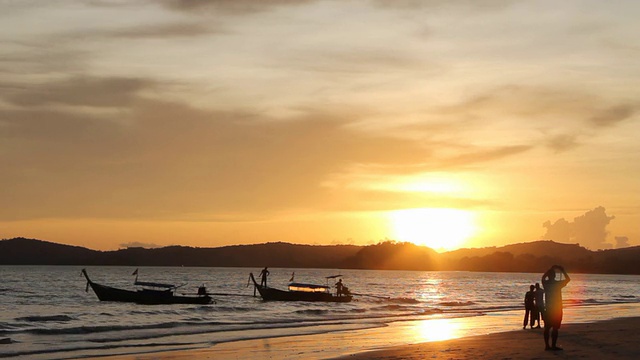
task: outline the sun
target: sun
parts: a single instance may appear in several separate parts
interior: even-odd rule
[[[413,243],[417,245],[423,245],[438,251],[444,251],[456,249],[463,245],[465,241],[475,233],[476,229],[474,216],[473,212],[465,210],[448,208],[417,208],[415,209],[408,209],[398,210],[390,212],[389,217],[392,229],[394,239],[400,241],[405,241]]]

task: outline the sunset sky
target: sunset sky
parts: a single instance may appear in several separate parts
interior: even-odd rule
[[[150,246],[184,245],[202,247],[282,241],[307,244],[372,244],[386,239],[415,242],[440,250],[501,245],[545,239],[579,244],[592,249],[640,245],[640,1],[379,0],[221,0],[217,1],[177,0],[0,0],[0,238],[27,237],[105,250],[135,245]]]

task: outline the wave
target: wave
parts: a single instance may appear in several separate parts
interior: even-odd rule
[[[0,357],[27,356],[50,354],[62,352],[68,353],[99,350],[102,355],[125,354],[132,354],[145,353],[149,351],[156,351],[196,349],[202,347],[209,347],[214,344],[240,340],[248,340],[274,337],[272,333],[265,331],[260,333],[246,334],[213,341],[200,339],[197,335],[214,333],[225,330],[211,331],[207,329],[182,332],[180,335],[196,335],[196,338],[186,338],[182,341],[145,341],[153,339],[159,339],[175,335],[175,333],[153,334],[146,336],[123,336],[119,338],[106,339],[104,338],[89,340],[83,343],[73,343],[77,346],[66,345],[62,347],[48,346],[46,348],[19,350],[14,352],[0,354]],[[354,324],[338,321],[312,325],[302,323],[284,327],[289,329],[288,334],[293,335],[298,334],[298,328],[308,328],[302,333],[309,334],[318,334],[347,329],[351,330],[371,328],[383,326],[379,324]],[[279,326],[258,327],[258,330],[269,330],[283,328]],[[129,343],[133,340],[146,340],[141,343]],[[125,349],[134,349],[134,351],[121,351]],[[255,330],[254,326],[246,329]],[[111,350],[120,350],[115,353]],[[84,357],[80,354],[77,358]]]
[[[587,305],[602,304],[606,303],[599,300],[591,298],[586,298],[588,299],[564,299],[563,301],[563,305],[566,306],[574,306]],[[612,303],[614,302],[609,302]]]
[[[597,299],[590,298],[586,299],[569,299],[563,301],[563,305],[568,306],[577,306],[600,305],[622,304],[633,303],[638,303],[640,299],[634,296],[619,296],[605,301]]]
[[[49,316],[32,316],[20,317],[13,319],[17,321],[38,322],[65,322],[70,321],[75,319],[71,317],[66,315],[51,315]]]
[[[344,313],[364,313],[368,311],[367,309],[363,308],[353,308],[355,309],[341,310],[335,311],[339,313],[341,312]]]
[[[7,333],[16,329],[18,328],[14,325],[9,323],[1,322],[0,323],[0,334]]]
[[[62,335],[85,334],[102,333],[115,331],[118,332],[132,330],[162,329],[175,328],[177,327],[194,325],[193,323],[183,322],[170,322],[166,323],[161,323],[146,325],[114,325],[92,326],[80,326],[64,328],[32,328],[10,331],[14,333],[21,332],[44,335]],[[0,331],[0,333],[9,333],[9,331]]]
[[[328,310],[320,309],[307,309],[305,310],[299,310],[295,311],[295,313],[299,314],[320,315],[321,315],[329,313],[329,311]]]
[[[419,306],[407,305],[395,304],[383,305],[385,306],[374,307],[369,310],[377,312],[382,316],[387,317],[405,316],[422,315],[428,315],[435,314],[444,312],[441,309],[433,307]],[[379,316],[371,316],[369,317],[374,318]]]
[[[178,315],[180,312],[176,310],[172,309],[165,309],[157,310],[159,309],[155,309],[151,311],[147,310],[133,310],[129,311],[129,314],[134,315],[153,315],[151,316],[160,315]]]
[[[397,298],[391,298],[385,301],[396,303],[409,304],[418,304],[422,302],[418,300],[413,298],[399,297]]]
[[[416,307],[397,304],[388,304],[390,305],[385,305],[372,308],[371,310],[376,311],[391,311],[408,310],[412,310]]]
[[[465,302],[457,301],[447,301],[443,302],[437,303],[442,306],[453,307],[465,306],[476,305],[476,303],[472,301],[463,301]]]
[[[161,348],[174,347],[179,346],[183,348],[190,348],[195,344],[191,343],[183,343],[177,342],[167,343],[164,342],[160,343],[133,344],[127,345],[123,344],[111,345],[79,346],[73,347],[68,347],[64,349],[52,348],[33,350],[24,350],[0,354],[0,357],[27,356],[51,354],[58,353],[62,351],[66,352],[75,351],[98,350],[98,351],[131,348],[136,349],[155,348],[153,347]],[[13,339],[12,342],[16,342]]]
[[[256,311],[256,309],[247,307],[239,306],[217,306],[213,307],[204,307],[199,309],[205,309],[201,311],[210,312],[234,312],[232,313],[241,312],[252,312]]]

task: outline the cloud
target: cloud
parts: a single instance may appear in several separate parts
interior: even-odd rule
[[[163,5],[170,9],[174,10],[203,13],[209,12],[214,13],[218,11],[235,14],[241,14],[252,13],[269,10],[273,8],[285,6],[299,6],[308,3],[316,2],[318,0],[211,0],[207,1],[195,0],[162,0]]]
[[[343,181],[350,182],[348,169],[355,164],[367,164],[368,171],[381,176],[422,172],[493,161],[527,151],[526,145],[488,148],[448,145],[467,154],[447,157],[434,157],[433,147],[443,147],[442,143],[406,139],[391,132],[366,131],[350,125],[361,121],[362,114],[336,109],[307,108],[297,116],[284,121],[242,110],[228,111],[197,109],[182,103],[138,96],[138,92],[161,87],[162,83],[142,78],[100,78],[84,76],[44,84],[7,97],[17,108],[0,111],[0,164],[5,172],[0,178],[0,198],[16,205],[0,211],[1,219],[21,219],[45,217],[80,217],[193,219],[225,222],[264,219],[289,209],[314,209],[322,211],[351,209],[365,211],[388,209],[400,206],[420,207],[429,204],[480,206],[479,200],[438,197],[423,198],[398,192],[373,192],[341,186],[327,187],[325,182],[344,173]],[[106,114],[86,111],[93,107],[119,107],[121,111]],[[450,127],[429,127],[432,132],[446,132]]]
[[[599,249],[602,248],[607,248],[612,245],[605,243],[609,232],[605,230],[611,220],[615,219],[615,216],[607,216],[605,208],[600,206],[574,219],[575,235],[577,241],[587,247]]]
[[[625,236],[616,236],[615,239],[616,242],[615,247],[616,249],[621,248],[629,247],[630,246],[629,242],[629,238]]]
[[[45,41],[38,39],[39,40],[0,42],[0,73],[5,74],[4,78],[32,77],[36,75],[56,73],[57,74],[71,72],[83,66],[88,55],[82,51],[71,48],[65,42],[53,41]]]
[[[338,192],[338,194],[332,198],[331,206],[325,207],[324,210],[331,211],[388,211],[409,208],[462,208],[466,209],[475,208],[484,208],[497,205],[495,201],[486,199],[478,199],[458,197],[448,195],[428,193],[395,191],[367,190],[355,190],[343,193]]]
[[[0,162],[3,166],[3,174],[0,178],[0,197],[15,206],[0,210],[0,217],[6,219],[45,217],[157,217],[180,218],[188,216],[222,218],[231,213],[253,218],[266,211],[276,211],[289,208],[322,207],[327,194],[320,184],[331,173],[338,172],[350,163],[376,163],[385,164],[418,162],[422,159],[420,145],[384,135],[363,134],[344,126],[350,119],[322,113],[307,114],[293,121],[277,121],[249,113],[200,110],[179,103],[138,98],[135,94],[147,81],[120,81],[94,80],[70,81],[88,92],[76,99],[71,95],[80,93],[64,86],[50,86],[61,90],[56,96],[38,97],[30,101],[16,101],[43,106],[32,108],[0,111],[0,137],[4,139],[0,147]],[[71,111],[46,109],[47,104],[67,103],[75,105],[126,106],[127,110],[112,116],[94,116],[77,110]],[[113,90],[122,88],[121,97],[100,99],[105,89]],[[90,96],[92,90],[100,95]]]
[[[3,96],[6,101],[14,105],[25,107],[34,107],[50,105],[61,105],[103,107],[121,107],[128,106],[139,91],[152,88],[155,83],[150,80],[133,78],[77,76],[57,81],[50,82],[37,86],[28,86]]]
[[[635,115],[640,107],[630,104],[621,104],[600,111],[595,115],[589,118],[588,122],[598,127],[610,127],[616,125],[621,122]]]
[[[577,141],[577,136],[573,134],[560,134],[562,135],[551,136],[547,141],[547,146],[553,150],[557,153],[568,151],[577,147],[580,145]]]
[[[569,222],[563,218],[557,220],[553,223],[550,221],[546,221],[543,225],[547,230],[544,236],[544,238],[553,240],[558,242],[565,243],[569,243],[574,236],[573,228],[573,224]]]
[[[441,8],[458,8],[467,9],[475,11],[482,10],[492,10],[505,8],[517,2],[514,0],[452,0],[448,1],[428,0],[396,0],[392,1],[384,0],[371,0],[376,5],[385,8],[393,8],[414,10],[417,9],[432,9],[430,10]]]
[[[279,7],[290,6],[298,6],[310,3],[319,2],[319,0],[211,0],[207,1],[197,0],[163,0],[163,4],[167,7],[174,10],[195,12],[210,11],[221,11],[238,14],[259,12],[268,10]],[[396,0],[392,1],[384,0],[373,0],[370,2],[381,8],[400,9],[432,9],[448,7],[467,9],[470,11],[502,9],[514,3],[516,0],[456,0],[443,2],[435,0]]]
[[[602,249],[611,248],[611,244],[606,242],[609,232],[605,230],[611,220],[615,219],[615,216],[607,216],[605,207],[599,206],[578,217],[574,218],[573,222],[569,222],[564,219],[560,219],[552,223],[548,221],[543,224],[547,231],[543,238],[554,240],[560,242],[576,242],[583,246],[592,249]]]
[[[451,135],[468,128],[469,120],[432,122],[424,121],[395,125],[383,131],[363,127],[371,114],[349,108],[308,106],[285,121],[247,110],[205,110],[160,98],[167,84],[144,78],[74,76],[1,94],[14,108],[0,111],[0,163],[5,171],[0,180],[0,197],[19,205],[0,211],[0,218],[9,219],[48,217],[107,217],[193,219],[225,222],[264,219],[289,209],[374,211],[403,207],[422,207],[435,204],[445,207],[488,205],[484,200],[431,196],[427,198],[399,192],[378,192],[351,186],[354,179],[349,169],[359,165],[366,174],[383,177],[466,168],[524,154],[532,149],[533,145],[478,146]],[[96,112],[92,109],[118,109],[114,112]],[[152,90],[154,97],[139,95]],[[332,187],[326,184],[339,179]]]
[[[443,160],[442,163],[445,167],[458,167],[468,165],[475,165],[475,164],[493,161],[527,152],[534,147],[530,145],[515,145],[513,146],[508,146],[485,148],[479,148],[478,151],[473,151],[465,153],[461,155]]]
[[[504,142],[511,138],[519,139],[523,146],[545,146],[557,153],[570,151],[589,144],[589,140],[597,137],[635,116],[640,108],[632,101],[618,100],[612,105],[611,99],[586,91],[568,87],[530,86],[516,85],[512,84],[481,90],[456,103],[444,106],[433,107],[425,117],[429,119],[449,120],[458,124],[458,128],[454,133],[460,136],[467,135],[477,137],[485,133],[500,142]],[[500,137],[502,133],[509,136]]]
[[[324,73],[334,73],[343,76],[354,76],[390,73],[398,72],[415,74],[416,71],[424,71],[436,74],[442,67],[434,63],[414,58],[409,54],[404,54],[400,51],[390,52],[388,48],[366,48],[355,51],[353,49],[341,50],[306,51],[288,57],[281,62],[288,67],[292,66],[305,71]]]
[[[205,25],[197,23],[184,23],[157,24],[132,27],[102,32],[95,35],[99,36],[101,35],[109,37],[137,39],[144,38],[159,38],[163,39],[180,38],[186,37],[187,38],[213,34],[217,34],[226,33],[221,26]]]

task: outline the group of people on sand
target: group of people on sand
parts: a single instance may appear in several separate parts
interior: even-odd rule
[[[523,329],[526,329],[527,323],[533,328],[541,328],[540,320],[544,320],[544,332],[545,350],[563,350],[557,346],[558,332],[561,326],[563,316],[562,293],[562,289],[569,283],[570,278],[562,266],[554,265],[541,276],[542,288],[538,282],[534,285],[530,285],[530,290],[526,292],[524,300],[525,310],[525,314],[523,324]],[[558,270],[563,276],[556,280],[556,270]]]
[[[543,316],[542,312],[544,311],[544,292],[543,288],[541,288],[539,282],[534,285],[530,285],[530,290],[525,293],[524,303],[525,307],[525,316],[523,322],[523,329],[526,329],[528,322],[532,330],[536,324],[535,328],[541,328],[541,317]]]

